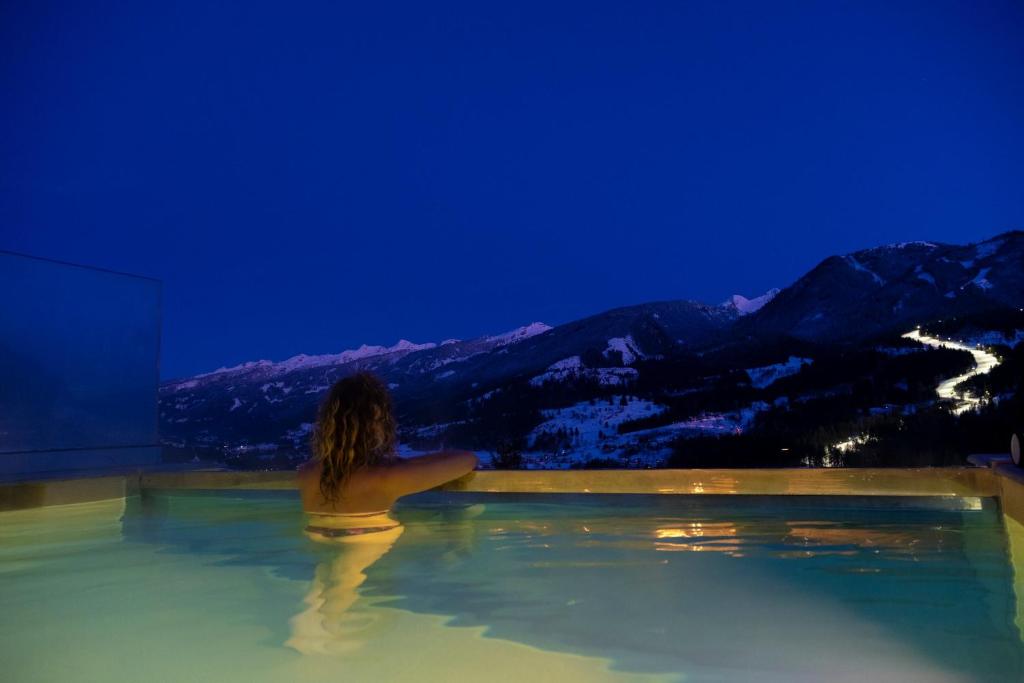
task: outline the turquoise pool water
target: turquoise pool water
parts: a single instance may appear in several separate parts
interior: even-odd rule
[[[1024,681],[1024,657],[1006,533],[996,501],[982,498],[906,498],[584,495],[425,494],[407,499],[395,512],[404,528],[391,536],[354,543],[317,543],[303,535],[297,496],[290,492],[175,493],[0,514],[0,679],[7,681],[573,681]]]

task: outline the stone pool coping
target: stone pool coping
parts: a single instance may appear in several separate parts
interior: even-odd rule
[[[994,458],[981,466],[938,468],[883,468],[827,469],[797,468],[745,469],[573,470],[480,470],[441,488],[453,491],[517,493],[635,493],[690,495],[726,494],[735,495],[979,496],[1000,498],[1005,513],[1024,525],[1024,470]],[[295,488],[295,473],[290,471],[242,471],[215,470],[135,471],[93,477],[0,483],[0,511],[33,508],[127,497],[148,490],[186,489],[197,490],[237,489],[285,490]]]

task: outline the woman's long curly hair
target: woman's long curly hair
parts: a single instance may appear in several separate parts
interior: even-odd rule
[[[352,473],[363,467],[391,460],[395,457],[396,427],[390,394],[384,384],[375,376],[367,372],[360,372],[335,382],[320,406],[311,442],[312,456],[321,463],[320,490],[326,501],[334,502]]]

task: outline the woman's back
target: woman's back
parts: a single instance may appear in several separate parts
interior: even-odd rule
[[[396,454],[397,433],[391,398],[386,386],[372,374],[361,372],[341,379],[331,387],[320,406],[311,442],[313,459],[299,470],[299,484],[304,510],[321,515],[353,515],[388,511],[398,497],[435,487],[463,475],[475,468],[477,460],[474,454],[464,451],[445,451],[410,459],[398,458]]]
[[[467,474],[475,468],[478,461],[473,453],[466,451],[443,451],[428,455],[362,467],[352,472],[346,479],[342,488],[333,500],[327,498],[321,488],[322,462],[314,459],[300,468],[298,474],[299,487],[304,510],[309,513],[324,514],[358,514],[388,511],[399,497],[430,489]]]

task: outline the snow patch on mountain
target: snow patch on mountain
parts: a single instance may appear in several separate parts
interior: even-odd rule
[[[987,258],[993,255],[1002,248],[1006,241],[1002,239],[996,239],[989,241],[983,242],[976,245],[975,250],[976,257],[979,259]]]
[[[665,410],[663,406],[644,399],[628,396],[624,398],[612,396],[609,402],[599,401],[592,405],[588,402],[582,402],[566,408],[541,410],[546,420],[531,432],[527,440],[534,444],[541,443],[555,435],[565,435],[566,443],[555,452],[544,452],[536,451],[524,454],[529,465],[536,467],[555,468],[565,468],[596,458],[618,457],[619,453],[631,439],[620,437],[617,432],[618,426],[624,422],[659,414]]]
[[[475,356],[480,355],[483,351],[467,353],[462,355],[442,358],[434,360],[425,365],[424,371],[428,372],[453,363],[461,363]]]
[[[489,337],[486,339],[497,346],[499,346],[516,343],[551,330],[552,327],[542,322],[534,322],[528,325],[523,326],[502,334]]]
[[[532,431],[531,437],[541,432],[572,431],[579,429],[582,436],[589,436],[596,440],[599,432],[609,435],[615,432],[620,424],[627,421],[657,415],[664,411],[665,407],[648,400],[634,397],[626,397],[625,406],[620,397],[613,397],[609,402],[597,401],[593,406],[588,402],[582,402],[566,408],[546,409],[541,411],[546,420]]]
[[[545,372],[530,379],[530,385],[539,387],[548,382],[563,382],[572,379],[578,378],[584,369],[580,356],[574,356],[558,361],[549,366]]]
[[[875,283],[881,286],[886,284],[885,280],[872,270],[860,263],[854,255],[847,255],[844,260],[856,271],[865,273],[872,277]]]
[[[281,375],[296,371],[320,367],[340,365],[393,355],[397,359],[412,353],[460,343],[459,339],[447,339],[439,344],[431,342],[417,343],[401,338],[396,344],[389,346],[363,344],[357,349],[345,350],[339,353],[311,355],[299,354],[279,362],[267,360],[252,361],[229,367],[222,367],[214,371],[197,375],[184,381],[168,383],[166,387],[172,392],[195,388],[201,379],[261,371],[261,374]],[[482,338],[492,348],[514,344],[552,329],[548,324],[535,322],[502,334]],[[482,352],[478,351],[461,356],[439,359],[426,368],[432,370],[449,363],[461,361]]]
[[[722,306],[728,308],[734,308],[739,315],[747,315],[755,312],[759,310],[765,305],[775,298],[780,291],[778,288],[774,288],[760,296],[750,299],[738,294],[734,295]]]
[[[922,264],[918,264],[914,269],[914,273],[916,274],[917,278],[930,284],[936,287],[936,281],[934,277],[923,269],[924,268]]]
[[[599,384],[607,386],[619,386],[635,380],[639,377],[638,371],[632,368],[598,368],[591,371],[596,377]]]
[[[251,361],[229,367],[222,367],[216,370],[206,373],[202,373],[194,376],[192,380],[209,377],[222,374],[233,374],[248,370],[252,370],[270,367],[274,364],[269,360],[260,360],[256,361]]]
[[[502,393],[503,389],[499,387],[488,391],[475,398],[469,400],[467,403],[482,403],[488,400],[494,396],[498,394]]]
[[[734,412],[701,414],[689,419],[654,428],[621,434],[617,431],[624,422],[659,415],[666,410],[665,406],[629,395],[611,397],[610,401],[582,402],[566,408],[541,410],[546,420],[533,430],[528,437],[534,448],[523,455],[529,468],[566,468],[600,458],[623,462],[623,466],[656,466],[662,464],[671,451],[671,443],[678,437],[740,433],[751,426],[757,414],[769,408],[769,403],[758,402]],[[539,447],[543,444],[558,444],[555,449]]]
[[[174,390],[195,387],[190,383],[200,379],[223,375],[229,375],[258,370],[266,370],[274,374],[284,374],[293,371],[330,365],[338,365],[381,356],[400,353],[405,354],[437,347],[434,343],[418,344],[401,338],[396,344],[389,347],[365,344],[356,349],[346,350],[336,354],[326,354],[314,355],[300,354],[276,363],[269,360],[252,361],[229,367],[222,367],[211,372],[196,375],[188,382],[177,383],[170,387]]]
[[[310,355],[300,354],[275,365],[275,370],[286,372],[302,369],[327,365],[338,365],[390,354],[401,353],[409,353],[434,348],[436,344],[431,342],[419,344],[401,338],[395,345],[389,347],[364,344],[357,349],[343,351],[337,354]]]
[[[918,246],[932,249],[937,248],[937,245],[933,243],[924,241],[910,241],[889,245],[890,248],[903,249],[910,247]]]
[[[977,275],[969,282],[961,287],[963,289],[970,285],[974,285],[983,290],[991,289],[993,286],[987,278],[987,276],[991,268],[985,267],[986,268],[981,268]]]
[[[785,362],[754,368],[746,370],[752,385],[757,388],[765,388],[781,378],[798,373],[804,365],[810,365],[813,359],[790,356]]]
[[[480,355],[493,351],[500,353],[507,351],[505,347],[518,343],[553,328],[543,323],[535,322],[498,335],[483,337],[465,342],[467,346],[461,354],[432,359],[426,365],[423,371],[428,372],[453,363],[460,363]],[[461,340],[451,339],[443,342],[438,346],[442,347],[452,344],[462,343]]]
[[[545,372],[532,378],[529,382],[531,386],[539,387],[548,382],[562,382],[583,378],[595,380],[601,385],[612,386],[619,386],[638,378],[639,374],[636,369],[615,367],[609,368],[586,368],[578,355],[568,358],[558,361],[547,368]]]
[[[704,414],[682,421],[672,423],[661,429],[674,430],[690,430],[711,435],[720,435],[740,432],[742,428],[738,419],[733,415],[713,413]]]
[[[616,337],[608,339],[607,347],[603,352],[604,358],[609,358],[612,353],[619,352],[623,365],[630,365],[638,359],[643,359],[645,356],[631,335],[623,337]]]
[[[561,360],[549,366],[548,370],[554,371],[575,370],[580,370],[583,366],[580,356],[572,356],[572,357]]]

